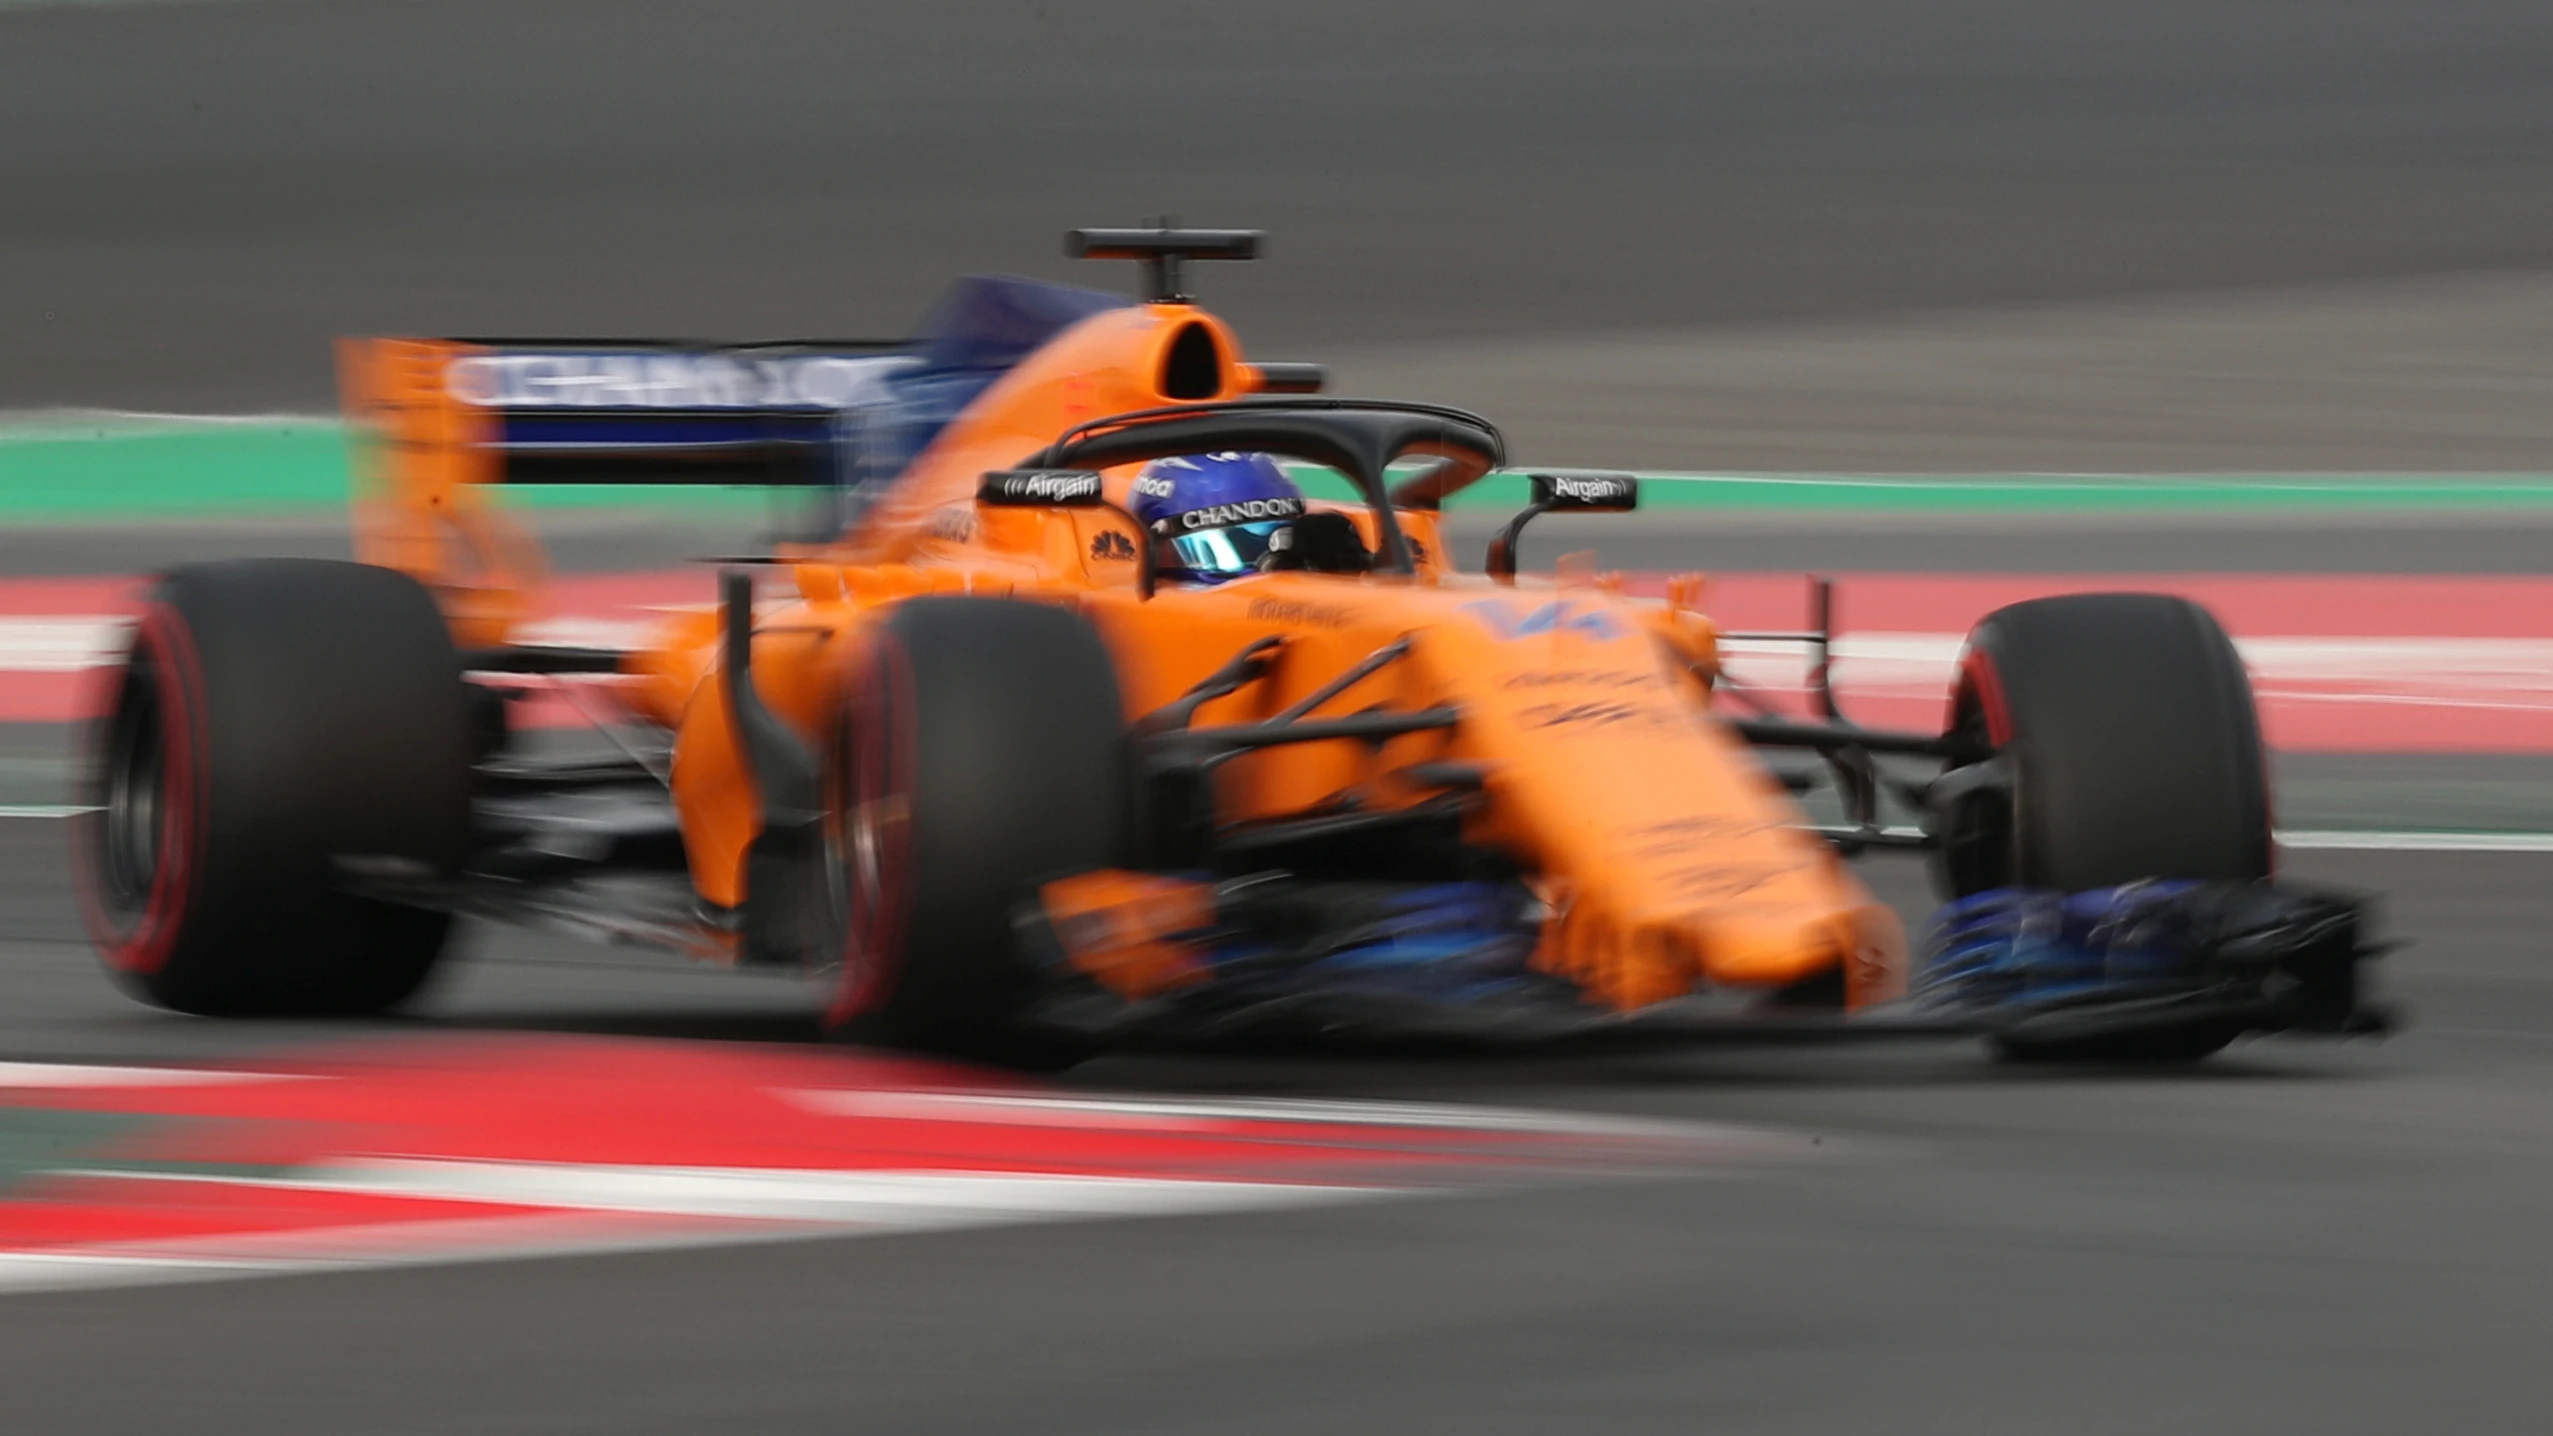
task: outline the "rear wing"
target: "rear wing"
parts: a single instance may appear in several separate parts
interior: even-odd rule
[[[920,363],[900,344],[861,341],[726,345],[631,341],[371,339],[345,341],[339,354],[345,408],[360,437],[355,519],[358,558],[411,573],[434,588],[464,645],[495,648],[529,611],[544,569],[536,543],[486,497],[490,487],[533,484],[748,485],[841,492],[875,476],[869,454],[894,450],[870,434],[891,408],[890,378]]]
[[[450,402],[485,412],[492,422],[486,438],[502,483],[704,483],[822,486],[857,482],[856,416],[886,401],[885,378],[916,363],[893,344],[696,346],[665,343],[501,341],[476,341],[446,360],[443,386]]]

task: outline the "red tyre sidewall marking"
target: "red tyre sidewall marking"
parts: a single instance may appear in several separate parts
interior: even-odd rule
[[[1958,673],[1944,725],[1945,732],[1957,732],[1962,699],[1973,698],[1985,722],[1989,744],[2000,753],[2013,739],[2013,725],[2003,684],[1992,657],[1972,640],[1961,651]],[[2022,808],[2018,786],[2020,775],[2016,769],[2010,776],[2014,784],[2011,836],[2018,847]]]
[[[2226,634],[2223,639],[2233,671],[2240,681],[2240,692],[2252,718],[2252,755],[2260,779],[2262,824],[2260,835],[2264,877],[2275,878],[2279,869],[2279,846],[2275,835],[2277,830],[2272,772],[2266,735],[2258,695],[2252,685],[2252,675],[2230,635]]]
[[[872,823],[877,881],[874,892],[865,891],[855,874],[846,879],[845,945],[840,982],[827,1014],[828,1024],[838,1026],[877,1008],[890,993],[901,962],[910,893],[910,828],[915,759],[909,659],[890,633],[872,633],[862,662],[856,664],[846,708],[848,732],[842,756],[848,770],[836,788],[845,826],[843,860],[851,861],[855,814],[885,803],[887,816]]]
[[[172,952],[199,884],[207,818],[203,682],[199,657],[182,620],[165,602],[153,601],[141,613],[128,665],[106,670],[106,694],[90,723],[89,760],[101,772],[123,681],[132,664],[150,656],[159,669],[163,774],[157,861],[141,915],[128,925],[105,899],[106,875],[98,869],[106,819],[103,811],[80,814],[74,849],[80,905],[93,939],[111,968],[133,974],[157,973]]]
[[[1998,749],[2007,745],[2012,739],[2012,724],[1999,674],[1987,653],[1972,643],[1962,651],[1959,666],[1959,681],[1954,687],[1944,728],[1954,728],[1958,720],[1960,699],[1973,694],[1986,723],[1990,743]]]

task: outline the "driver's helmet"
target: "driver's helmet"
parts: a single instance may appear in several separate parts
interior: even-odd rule
[[[1159,459],[1145,466],[1133,483],[1131,512],[1152,537],[1157,576],[1199,583],[1217,583],[1256,571],[1272,535],[1306,512],[1301,491],[1267,454],[1224,452]]]

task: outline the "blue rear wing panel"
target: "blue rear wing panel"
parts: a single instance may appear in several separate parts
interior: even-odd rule
[[[490,416],[501,481],[509,483],[635,483],[845,486],[862,478],[862,429],[896,401],[891,379],[919,362],[902,350],[610,344],[487,345],[453,360],[444,377],[452,399]]]
[[[610,340],[572,341],[474,340],[446,369],[443,385],[452,401],[490,415],[501,480],[510,483],[664,483],[846,486],[899,473],[968,404],[1064,328],[1128,302],[1102,292],[1007,276],[976,276],[960,281],[933,307],[910,342],[731,345]]]

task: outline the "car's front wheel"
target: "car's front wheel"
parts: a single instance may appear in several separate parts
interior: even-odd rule
[[[1979,621],[1964,649],[1949,730],[1992,755],[1966,770],[1953,769],[1935,789],[1941,883],[1956,897],[2009,885],[2082,892],[2153,877],[2253,881],[2272,871],[2272,837],[2263,744],[2249,681],[2232,642],[2205,608],[2181,598],[2147,594],[2086,594],[2038,599],[2006,607]],[[2219,1024],[2061,1043],[2005,1039],[2005,1055],[2040,1060],[2194,1060],[2224,1047],[2239,1031]]]
[[[1124,864],[1130,849],[1128,742],[1112,655],[1087,619],[1063,607],[1001,599],[930,597],[907,600],[863,636],[832,750],[828,820],[846,932],[841,973],[829,1014],[832,1030],[848,1039],[1045,1067],[1077,1055],[1022,1020],[1034,978],[1012,932],[1015,909],[1044,880]]]

